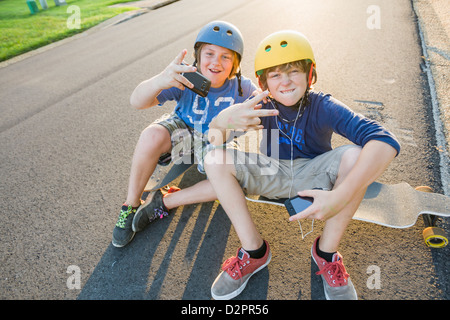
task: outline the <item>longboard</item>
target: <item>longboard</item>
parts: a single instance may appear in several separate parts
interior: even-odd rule
[[[194,155],[189,155],[176,161],[171,161],[169,154],[165,157],[160,158],[160,160],[152,175],[147,183],[141,198],[144,202],[148,195],[149,194],[170,184],[194,165]]]
[[[445,247],[448,243],[448,238],[445,231],[441,228],[436,227],[435,223],[437,216],[444,217],[450,217],[450,197],[441,194],[433,193],[429,187],[420,187],[414,188],[404,182],[398,184],[390,185],[374,182],[367,189],[365,196],[353,218],[354,219],[377,224],[388,227],[395,228],[407,228],[415,225],[419,216],[422,215],[425,221],[426,227],[423,231],[424,240],[427,245],[434,248]],[[279,199],[275,200],[253,195],[246,195],[247,200],[251,201],[283,206],[286,199]]]

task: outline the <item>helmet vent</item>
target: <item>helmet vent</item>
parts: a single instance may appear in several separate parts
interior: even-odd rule
[[[269,45],[268,44],[265,48],[265,51],[268,52],[271,50],[271,46]]]
[[[226,30],[228,31],[226,32],[228,36],[232,36],[233,34],[234,33],[230,30]]]
[[[216,32],[219,32],[220,31],[220,27],[218,26],[216,26],[212,29]]]
[[[280,46],[284,48],[285,47],[289,44],[285,41],[282,41],[280,44]]]

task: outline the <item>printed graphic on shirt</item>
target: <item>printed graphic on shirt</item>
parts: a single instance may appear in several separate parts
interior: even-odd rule
[[[234,98],[230,97],[218,97],[215,101],[213,105],[215,108],[214,110],[210,110],[210,101],[208,97],[203,98],[197,95],[196,94],[192,108],[193,115],[187,115],[190,123],[196,125],[203,125],[208,122],[222,110],[234,104]],[[210,111],[213,113],[211,117],[209,115]]]
[[[303,132],[302,128],[297,128],[288,124],[278,120],[278,127],[279,127],[281,131],[279,137],[279,144],[281,145],[285,144],[291,146],[291,141],[292,139],[292,143],[297,149],[302,150],[305,143]]]

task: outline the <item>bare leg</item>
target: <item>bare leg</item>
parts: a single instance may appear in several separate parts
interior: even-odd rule
[[[344,209],[330,219],[326,220],[322,235],[320,239],[319,246],[320,250],[327,252],[333,252],[337,251],[341,239],[349,223],[360,204],[364,196],[366,190],[364,188],[357,196],[353,198],[351,202],[344,207]],[[335,183],[334,189],[343,181],[345,177],[350,171],[356,162],[361,150],[358,148],[353,148],[348,150],[343,154],[339,170],[338,177]]]
[[[207,202],[216,200],[217,198],[216,194],[209,180],[203,180],[192,186],[174,193],[168,194],[164,197],[164,204],[167,209],[172,209],[179,206],[191,204]]]
[[[327,220],[324,230],[323,237],[319,243],[319,247],[322,251],[331,252],[336,251],[346,227],[352,218],[363,198],[367,187],[383,173],[391,161],[395,158],[397,151],[389,145],[383,142],[375,140],[370,140],[362,149],[358,148],[349,149],[344,154],[342,158],[336,183],[333,190],[340,191],[340,195],[346,193],[354,195],[348,203],[336,216]]]
[[[146,184],[156,168],[160,155],[166,152],[170,152],[172,147],[170,134],[167,129],[162,126],[153,123],[142,132],[135,149],[132,163],[127,196],[126,203],[136,207],[140,205],[140,199]],[[184,205],[212,201],[217,199],[216,193],[208,180],[204,180],[191,187],[181,190],[175,193],[169,194],[164,198],[164,204],[169,209]]]
[[[135,149],[131,169],[129,181],[128,192],[126,203],[135,207],[140,206],[140,198],[147,182],[154,171],[161,154],[165,152],[170,152],[171,148],[171,140],[170,135],[167,129],[159,125],[151,125],[142,132]]]
[[[246,250],[257,250],[262,246],[263,240],[256,227],[251,217],[244,194],[241,187],[235,177],[236,173],[232,157],[224,150],[216,149],[207,155],[205,162],[205,169],[221,204],[230,219],[239,238],[242,246]]]

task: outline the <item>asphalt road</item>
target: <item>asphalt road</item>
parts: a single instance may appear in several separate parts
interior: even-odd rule
[[[352,0],[297,1],[241,0],[219,1],[181,0],[122,23],[88,33],[64,44],[0,69],[0,178],[0,200],[2,204],[0,230],[0,299],[204,299],[211,300],[210,287],[224,260],[234,254],[239,245],[237,237],[225,213],[216,202],[182,207],[137,235],[131,244],[121,249],[111,246],[111,237],[120,207],[125,198],[132,154],[141,130],[175,105],[171,104],[138,112],[129,106],[129,96],[137,84],[161,71],[184,47],[191,51],[198,29],[211,20],[226,20],[238,26],[246,39],[242,73],[253,79],[253,57],[256,46],[264,36],[282,29],[297,29],[310,37],[319,69],[316,89],[328,92],[354,109],[381,122],[396,134],[402,145],[402,152],[378,181],[388,183],[405,181],[414,186],[429,185],[437,192],[442,192],[439,168],[439,149],[436,144],[426,75],[421,68],[423,62],[415,15],[410,1],[376,0],[381,19],[379,29],[367,27],[373,13],[367,11],[374,1]],[[446,300],[450,298],[449,268],[449,248],[427,249],[422,240],[423,221],[419,219],[416,226],[406,229],[392,229],[358,221],[352,221],[339,249],[360,297],[365,300]],[[297,224],[288,224],[286,213],[275,207],[250,203],[254,218],[263,236],[271,244],[273,255],[271,264],[252,278],[246,289],[237,299],[324,300],[322,285],[310,256],[310,246],[323,225],[316,221],[313,233],[302,241]],[[194,169],[183,176],[178,185],[186,186],[202,178]],[[373,270],[379,270],[379,282],[374,287]],[[449,232],[449,221],[440,221],[441,225]],[[336,139],[336,146],[346,142]]]

